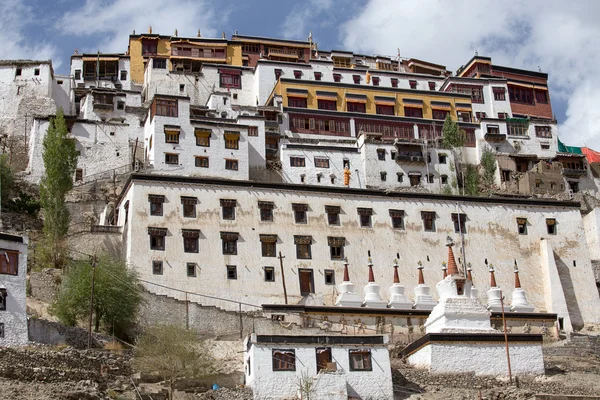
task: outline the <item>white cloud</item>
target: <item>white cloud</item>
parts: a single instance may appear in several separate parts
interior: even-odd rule
[[[148,26],[152,26],[153,32],[165,35],[172,35],[177,28],[179,36],[195,37],[199,28],[203,37],[221,37],[221,33],[217,31],[216,27],[224,25],[227,13],[216,14],[206,1],[200,0],[88,0],[79,9],[65,13],[57,23],[56,28],[66,34],[100,37],[99,41],[95,44],[98,48],[82,49],[85,51],[126,52],[128,44],[128,37],[134,30],[138,33],[148,32]]]
[[[444,0],[370,0],[357,16],[343,24],[341,31],[342,39],[346,48],[356,51],[394,55],[399,46],[402,57],[414,57],[442,64],[453,70],[469,60],[476,50],[482,55],[491,56],[495,64],[535,70],[539,67],[549,74],[552,99],[567,100],[566,119],[559,130],[561,138],[570,144],[582,146],[585,142],[600,149],[600,96],[594,88],[600,87],[600,75],[596,71],[596,66],[600,64],[600,26],[597,22],[597,17],[600,13],[600,2],[593,0],[566,3],[558,0],[539,0],[487,1],[455,0],[451,4]]]
[[[26,30],[29,24],[33,23],[33,11],[31,7],[26,5],[22,0],[3,0],[0,4],[0,59],[26,59],[47,60],[52,59],[56,52],[56,47],[52,44],[46,42],[38,43],[32,43],[27,35]],[[60,61],[57,61],[53,64],[55,69],[60,66]]]
[[[307,2],[296,3],[284,20],[281,26],[281,33],[283,37],[287,39],[304,40],[308,38],[310,30],[327,23],[323,17],[324,13],[329,14],[333,9],[333,0],[310,0]]]

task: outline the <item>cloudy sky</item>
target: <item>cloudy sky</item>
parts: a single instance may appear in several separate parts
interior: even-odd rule
[[[594,0],[452,0],[305,0],[301,1],[255,0],[0,0],[0,58],[52,59],[57,73],[68,72],[69,57],[75,48],[85,52],[124,52],[127,48],[127,38],[132,31],[145,32],[151,24],[155,33],[172,34],[177,28],[180,36],[195,36],[198,29],[207,37],[220,37],[223,30],[228,38],[237,29],[240,34],[301,39],[306,39],[310,30],[321,49],[345,49],[360,53],[396,55],[399,48],[402,57],[414,57],[442,64],[454,72],[476,53],[492,57],[495,64],[549,72],[553,108],[560,125],[560,137],[567,144],[589,146],[600,151],[600,75],[596,70],[600,63],[600,1]]]

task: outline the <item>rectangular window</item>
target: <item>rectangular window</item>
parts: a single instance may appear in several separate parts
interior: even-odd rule
[[[162,275],[163,273],[163,262],[161,261],[152,261],[152,273],[155,275]]]
[[[238,160],[230,159],[226,159],[225,162],[225,168],[228,170],[233,170],[237,171],[238,169]]]
[[[75,182],[81,182],[83,179],[83,170],[81,168],[77,168],[75,171]]]
[[[420,108],[418,108],[404,107],[404,113],[406,117],[419,118],[423,118],[423,110]]]
[[[230,199],[220,199],[220,204],[222,208],[222,216],[223,220],[235,220],[235,216],[236,200]]]
[[[538,103],[547,104],[548,102],[548,93],[545,91],[536,90],[535,92],[536,102]]]
[[[209,157],[197,156],[195,158],[195,166],[201,168],[209,168]]]
[[[402,210],[389,210],[389,212],[391,219],[393,229],[404,229],[404,211]]]
[[[551,127],[549,126],[535,126],[536,136],[536,137],[543,138],[552,138]]]
[[[331,260],[344,260],[344,255],[345,237],[328,237],[328,244],[330,248],[330,254]]]
[[[383,171],[381,172],[380,173],[380,180],[382,181],[386,181],[387,179],[387,172]]]
[[[391,85],[393,88],[397,88],[398,86],[398,79],[394,78],[391,78]]]
[[[360,84],[361,80],[361,76],[359,75],[353,75],[353,80],[355,84]]]
[[[294,70],[293,72],[295,79],[301,79],[302,75],[302,71],[298,70]]]
[[[301,224],[306,224],[307,222],[307,217],[308,205],[306,204],[292,204],[292,208],[294,212],[294,214],[295,222]]]
[[[195,197],[183,197],[182,195],[181,200],[183,211],[183,216],[186,218],[195,218],[196,216],[196,212],[197,198]]]
[[[498,101],[502,101],[506,100],[505,95],[505,88],[501,87],[494,87],[492,88],[494,96],[494,100]]]
[[[241,89],[241,77],[239,74],[235,74],[221,73],[220,76],[220,87],[224,88],[228,88]]]
[[[517,87],[511,86],[508,88],[509,94],[509,98],[511,102],[521,103],[525,104],[534,105],[534,94],[533,89],[527,88]]]
[[[150,205],[150,215],[157,216],[162,216],[163,214],[163,204],[165,201],[165,196],[161,195],[152,195],[152,194],[148,196],[148,197]]]
[[[314,78],[316,81],[320,81],[322,78],[322,73],[320,72],[314,72]]]
[[[465,234],[467,233],[466,226],[466,218],[467,218],[466,214],[460,213],[452,213],[451,216],[454,226],[455,233],[460,233]]]
[[[385,156],[386,154],[385,149],[377,149],[377,156],[379,161],[385,161]]]
[[[161,99],[159,98],[155,100],[154,104],[155,108],[155,115],[159,116],[174,117],[178,117],[178,101],[175,99]]]
[[[429,90],[430,90],[434,91],[436,88],[436,84],[437,83],[429,81],[431,82],[428,82]]]
[[[237,255],[237,242],[238,234],[226,233],[221,232],[222,242],[222,253],[225,255]]]
[[[260,211],[260,217],[261,221],[267,221],[272,222],[273,220],[273,214],[274,204],[273,202],[269,202],[259,201],[258,203],[258,207]]]
[[[148,227],[148,231],[150,239],[150,249],[154,250],[165,251],[165,239],[167,232],[167,228],[154,228]]]
[[[432,113],[433,115],[433,119],[441,120],[445,120],[447,115],[449,114],[449,111],[445,110],[438,110],[434,109]]]
[[[199,253],[199,230],[191,230],[185,229],[182,231],[183,239],[184,253]]]
[[[312,236],[294,236],[294,242],[296,246],[296,251],[297,259],[311,259],[311,250]]]
[[[81,71],[80,69],[76,69],[75,71],[74,78],[76,80],[80,80],[81,78]]]
[[[152,63],[154,69],[166,69],[167,67],[167,61],[166,59],[158,58],[153,58]]]
[[[276,81],[277,80],[279,80],[282,74],[282,70],[280,69],[275,69],[274,72]]]
[[[337,102],[334,100],[324,100],[318,99],[318,109],[325,110],[331,110],[336,111],[337,109]]]
[[[350,371],[372,371],[372,367],[371,352],[370,350],[349,350]]]
[[[420,213],[423,221],[424,231],[430,232],[434,232],[436,231],[435,222],[435,212],[426,212],[424,211]]]
[[[5,289],[0,289],[0,311],[6,311],[7,307],[6,300],[7,294]]]
[[[262,257],[276,257],[276,249],[277,235],[268,234],[262,235],[261,233],[260,237],[262,253]]]
[[[165,164],[174,165],[178,165],[179,163],[179,156],[178,154],[170,153],[165,153]]]
[[[228,149],[235,149],[235,150],[239,149],[239,145],[240,135],[238,132],[226,131],[224,133],[225,144],[225,148]]]
[[[417,81],[414,80],[410,80],[409,83],[410,89],[417,89]]]
[[[525,218],[517,218],[518,232],[521,235],[527,235],[527,219]]]
[[[174,144],[178,144],[179,142],[180,131],[179,128],[169,128],[165,127],[164,131],[165,135],[165,142],[168,143]]]
[[[372,223],[371,219],[373,212],[372,208],[357,208],[357,212],[359,216],[360,226],[363,227],[371,227]]]
[[[390,105],[376,105],[376,113],[379,115],[395,115],[394,106]]]
[[[510,121],[510,119],[507,123],[508,134],[510,135],[523,136],[528,136],[529,122],[528,120],[514,120]]]
[[[374,77],[372,78],[373,86],[379,86],[380,82],[380,78],[378,77]]]
[[[120,73],[120,80],[122,81],[126,81],[127,79],[127,71],[125,70],[121,70]]]
[[[316,157],[314,159],[314,164],[316,168],[328,168],[330,167],[329,160],[328,158]]]
[[[506,119],[507,117],[507,113],[499,112],[498,115],[498,119]]]
[[[288,97],[288,107],[303,108],[307,108],[307,100],[306,98],[292,97]]]
[[[296,371],[296,365],[295,350],[291,349],[272,349],[272,367],[273,371]]]
[[[334,82],[341,82],[342,78],[342,75],[340,74],[335,73],[333,74]]]
[[[335,285],[335,271],[331,269],[325,269],[324,271],[324,275],[325,285]]]
[[[548,218],[546,219],[547,233],[550,235],[555,235],[557,234],[556,225],[556,220],[553,218]]]
[[[226,268],[227,279],[230,280],[237,280],[237,266],[233,265],[227,265]]]
[[[258,136],[258,127],[254,126],[249,126],[248,129],[248,136]]]
[[[303,157],[290,157],[290,166],[293,167],[305,167],[305,158]]]
[[[188,278],[189,277],[196,277],[196,264],[194,263],[186,263],[186,269]]]
[[[125,103],[126,102],[118,100],[120,101],[117,101],[117,110],[124,110],[125,108]],[[114,132],[111,132],[111,135],[114,135]]]
[[[274,267],[264,267],[264,278],[265,282],[274,282],[275,280],[275,271]]]
[[[340,220],[339,215],[341,210],[339,206],[325,206],[325,210],[327,214],[328,224],[336,226],[340,224]]]
[[[4,323],[0,323],[0,338],[4,338],[5,336],[5,334]]]
[[[347,111],[350,112],[362,113],[366,113],[366,105],[363,103],[348,102],[347,105]]]
[[[206,147],[210,147],[210,143],[211,131],[197,128],[195,128],[196,145],[199,146]]]
[[[17,275],[18,273],[19,253],[14,251],[0,249],[0,274]]]

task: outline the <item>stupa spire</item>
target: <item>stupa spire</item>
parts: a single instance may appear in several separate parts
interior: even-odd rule
[[[455,244],[449,236],[447,240],[448,254],[448,260],[447,264],[448,268],[447,274],[450,275],[458,275],[459,271],[457,266],[453,252],[452,247]]]

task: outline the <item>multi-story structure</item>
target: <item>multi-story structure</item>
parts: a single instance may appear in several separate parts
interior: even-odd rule
[[[28,324],[26,310],[26,289],[27,257],[28,237],[9,234],[0,233],[0,347],[11,346],[23,346],[28,344]]]

